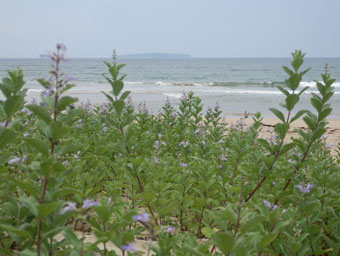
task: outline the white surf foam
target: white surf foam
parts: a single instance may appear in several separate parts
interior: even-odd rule
[[[177,98],[177,99],[181,98],[183,94],[181,93],[163,93],[163,95],[169,97],[173,98]]]

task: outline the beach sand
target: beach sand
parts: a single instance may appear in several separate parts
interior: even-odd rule
[[[325,136],[326,142],[331,148],[334,153],[336,148],[340,141],[340,119],[329,119],[326,128],[326,132]],[[273,130],[276,123],[281,122],[277,119],[273,118],[263,118],[262,123],[260,135],[261,138],[269,138],[274,134],[269,130]],[[291,137],[295,138],[299,136],[295,129],[300,129],[307,130],[307,126],[302,119],[298,119],[291,124],[291,128],[288,135],[288,141]],[[231,124],[236,125],[240,118],[234,118],[226,117],[222,120],[227,123],[231,125]],[[244,119],[242,118],[244,124],[247,126],[251,125],[253,122],[251,115],[250,117]]]

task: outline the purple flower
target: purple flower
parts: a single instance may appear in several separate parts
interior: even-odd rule
[[[181,141],[179,145],[184,147],[184,148],[188,146],[190,143],[187,141],[182,141],[182,143]]]
[[[75,210],[77,209],[76,204],[76,203],[71,202],[67,202],[65,207],[62,209],[61,208],[60,214],[62,215],[69,211]]]
[[[81,153],[81,151],[78,151],[76,155],[73,157],[76,159],[78,159]]]
[[[182,101],[187,101],[188,99],[188,97],[186,93],[184,92],[180,99]]]
[[[156,149],[159,148],[159,142],[157,139],[154,143],[153,147]]]
[[[162,134],[160,133],[158,133],[158,138],[162,138]]]
[[[67,49],[65,45],[61,42],[57,43],[56,46],[57,50],[59,50],[66,51]]]
[[[135,252],[137,251],[135,247],[134,248],[134,243],[130,243],[127,245],[123,245],[122,244],[121,249],[125,251]]]
[[[184,163],[180,163],[180,166],[183,167],[187,168],[188,166],[188,164]]]
[[[166,232],[170,233],[175,231],[177,229],[175,227],[169,226],[166,230]]]
[[[107,127],[103,127],[102,130],[103,133],[106,133],[107,131]]]
[[[29,136],[29,133],[26,132],[26,134],[25,132],[23,136],[25,137]]]
[[[73,76],[68,74],[67,76],[66,74],[65,81],[66,83],[72,81],[76,81],[77,79],[77,78]]]
[[[83,204],[82,209],[86,209],[91,207],[98,206],[99,203],[96,201],[91,200],[87,199],[83,201]]]
[[[23,161],[27,161],[28,159],[27,155],[24,155],[23,157]]]
[[[265,200],[263,201],[265,205],[267,208],[271,208],[271,205],[269,201]]]
[[[221,156],[221,160],[223,161],[227,161],[227,159],[225,155],[223,153]]]
[[[301,191],[303,193],[309,193],[311,188],[315,187],[314,186],[313,184],[308,184],[306,185],[301,184],[294,186]]]
[[[32,112],[25,107],[24,107],[21,112],[27,113],[28,116],[32,114]]]
[[[10,160],[8,162],[9,165],[15,164],[19,162],[20,162],[21,159],[19,157],[15,157]]]
[[[44,54],[40,54],[40,57],[43,58],[51,58],[54,56],[51,54],[52,53],[48,51]]]
[[[220,107],[220,106],[216,101],[215,110],[215,111],[219,111]]]
[[[331,148],[335,145],[331,143],[327,143],[326,146],[327,148]]]
[[[269,201],[265,200],[263,200],[264,203],[266,207],[270,209],[271,210],[273,210],[277,208],[277,205],[276,204],[272,205],[271,204]]]
[[[42,92],[42,96],[43,96],[47,97],[52,95],[54,93],[53,89],[49,88],[48,88]]]
[[[67,166],[69,162],[70,161],[66,160],[62,162],[63,167],[64,166]]]
[[[142,214],[138,214],[133,216],[132,219],[135,221],[148,222],[149,220],[149,215],[148,213],[144,213]]]

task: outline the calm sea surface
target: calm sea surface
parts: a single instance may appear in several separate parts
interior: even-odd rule
[[[282,65],[289,65],[290,58],[214,59],[193,59],[117,59],[121,63],[125,63],[122,73],[127,75],[125,81],[125,89],[132,91],[132,99],[135,105],[144,102],[152,111],[156,112],[161,109],[167,99],[175,105],[177,105],[183,92],[193,91],[196,95],[201,97],[205,107],[212,106],[218,103],[226,116],[235,116],[246,111],[252,113],[259,111],[265,116],[271,116],[268,108],[276,106],[285,99],[283,95],[276,89],[276,85],[282,84],[287,77],[282,69]],[[76,86],[71,93],[82,101],[90,100],[94,105],[106,101],[101,92],[111,89],[102,76],[107,70],[102,59],[71,59],[68,63],[63,64],[63,70],[65,74],[69,74],[77,78]],[[314,80],[320,80],[326,61],[328,65],[328,70],[337,81],[335,85],[335,94],[331,102],[333,106],[332,118],[340,118],[340,58],[306,58],[303,68],[312,68],[305,76],[301,85],[310,87],[306,95],[302,97],[299,108],[311,109],[309,101],[309,94],[316,91]],[[5,76],[7,70],[14,69],[19,66],[23,69],[28,90],[28,100],[39,98],[41,88],[35,79],[43,77],[48,79],[49,61],[45,59],[0,59],[0,78]]]

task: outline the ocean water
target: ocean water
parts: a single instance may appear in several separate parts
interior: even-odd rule
[[[272,107],[277,107],[279,102],[283,102],[284,97],[276,86],[283,83],[287,76],[282,69],[283,65],[289,66],[290,58],[271,58],[199,59],[194,58],[190,59],[118,59],[119,63],[126,63],[121,73],[126,75],[125,84],[125,89],[131,91],[132,100],[135,105],[143,103],[156,114],[168,99],[173,104],[177,106],[184,92],[192,91],[201,98],[206,110],[210,106],[220,105],[224,115],[229,116],[240,116],[246,111],[251,114],[260,111],[264,116],[271,117],[272,115],[268,109]],[[89,101],[96,105],[106,101],[101,91],[109,91],[110,87],[102,76],[107,70],[102,59],[70,59],[70,61],[63,64],[63,72],[77,78],[76,86],[70,93],[82,102]],[[312,68],[305,76],[301,85],[310,87],[302,98],[298,108],[312,109],[309,101],[310,93],[316,92],[315,81],[322,80],[320,75],[324,70],[324,64],[328,62],[328,70],[337,81],[334,85],[335,93],[331,102],[333,107],[332,118],[340,118],[340,58],[306,58],[303,68]],[[0,78],[5,76],[7,70],[14,69],[19,66],[23,69],[27,88],[29,88],[28,95],[28,102],[33,98],[39,98],[42,87],[36,82],[36,78],[48,78],[49,60],[45,59],[0,59]]]

